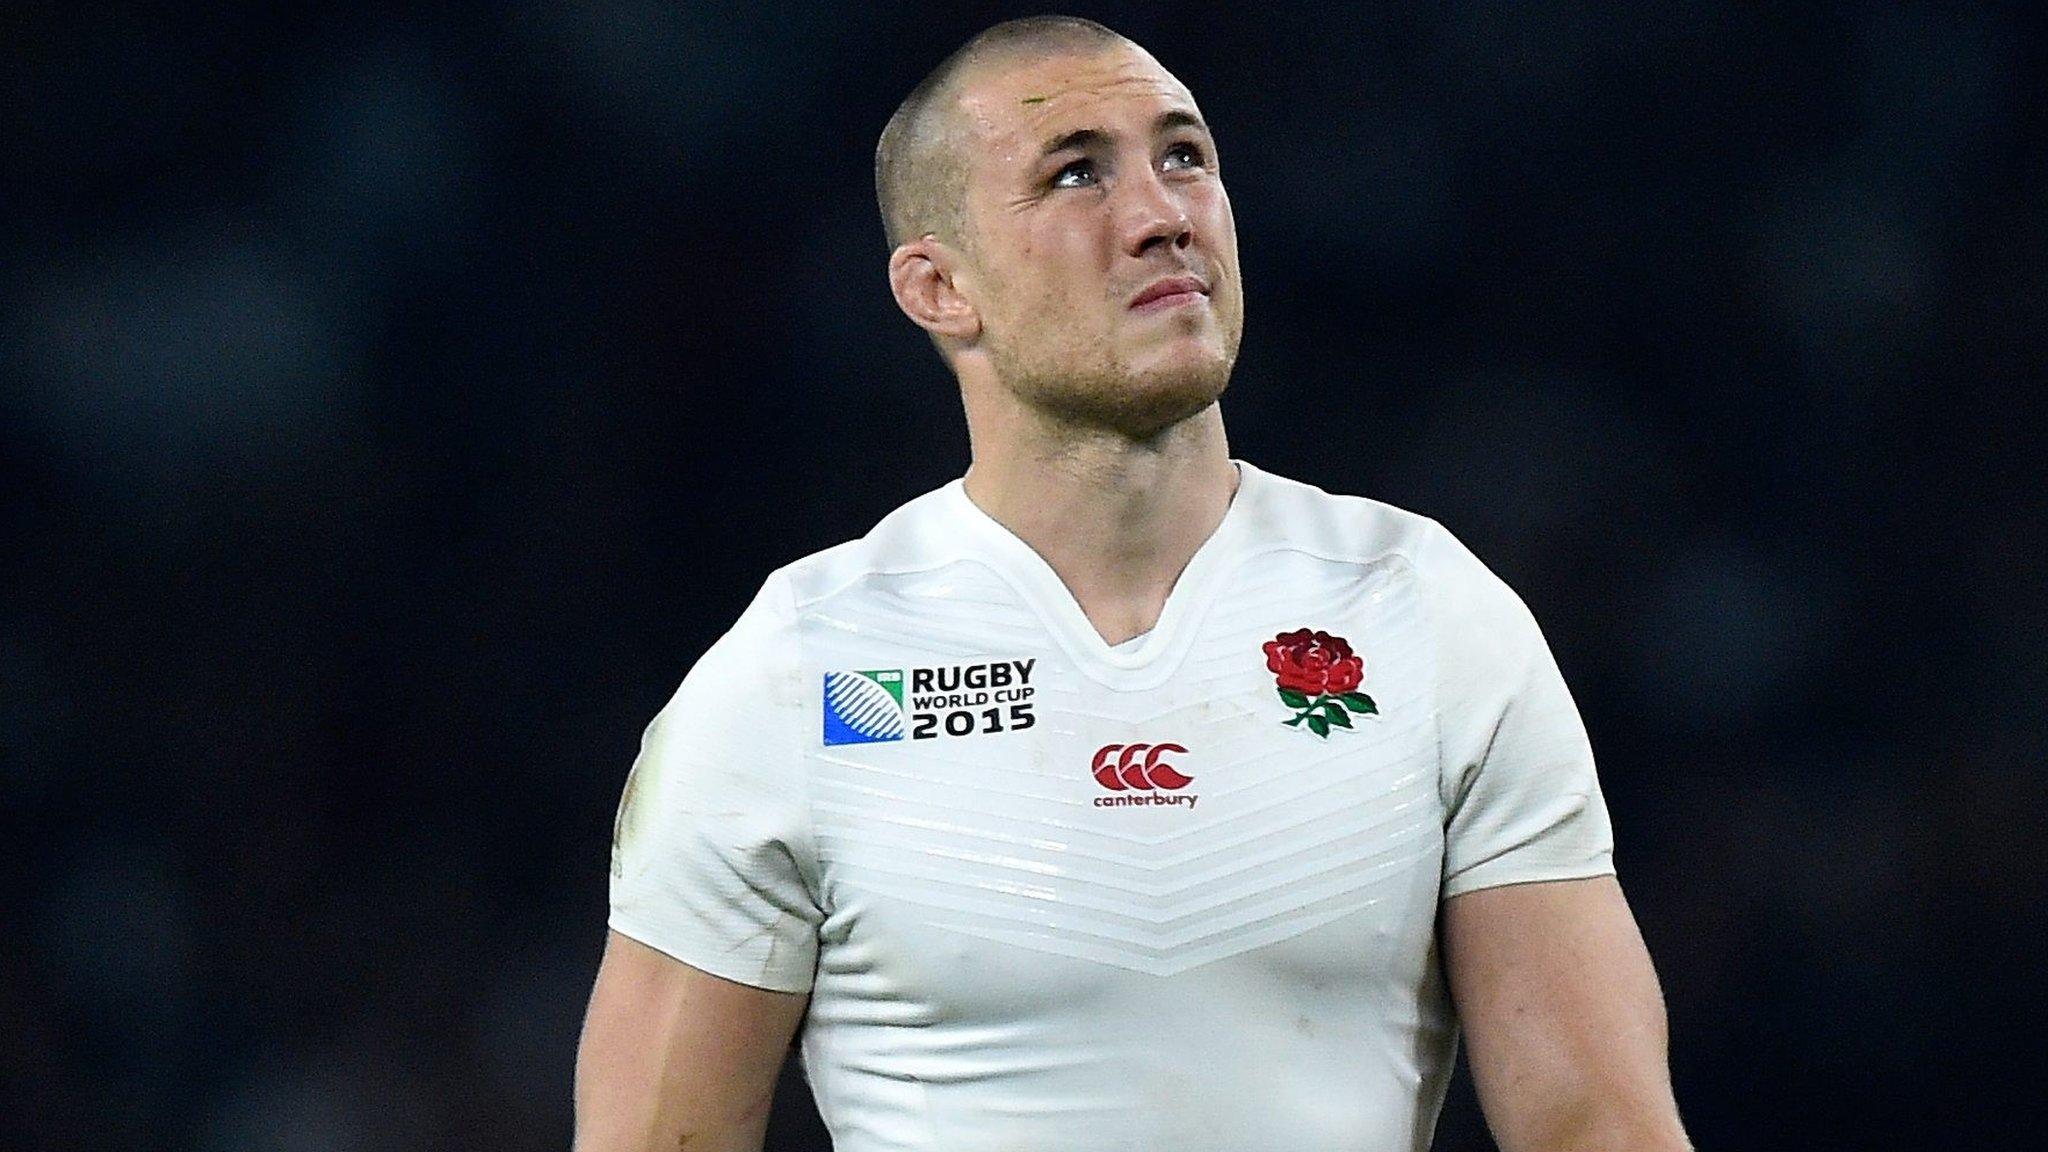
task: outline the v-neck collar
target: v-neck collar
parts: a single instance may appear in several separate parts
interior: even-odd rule
[[[1232,459],[1240,481],[1222,519],[1179,574],[1152,629],[1122,646],[1111,646],[1094,627],[1060,577],[1037,551],[974,503],[965,491],[964,478],[953,479],[943,490],[962,522],[978,535],[999,560],[994,569],[1017,589],[1076,667],[1100,683],[1127,690],[1145,690],[1163,684],[1179,668],[1214,597],[1215,584],[1228,574],[1251,516],[1252,491],[1262,483],[1262,473],[1244,461]]]

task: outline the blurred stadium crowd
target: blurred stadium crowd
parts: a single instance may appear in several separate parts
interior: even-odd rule
[[[844,539],[966,465],[952,382],[888,297],[868,165],[894,103],[955,43],[1018,10],[984,5],[702,5],[686,0],[516,3],[8,5],[0,27],[0,1148],[387,1152],[565,1148],[572,1046],[604,928],[608,822],[641,728],[772,567]],[[1246,266],[1249,327],[1227,409],[1236,453],[1274,471],[1435,515],[1516,586],[1538,614],[1588,719],[1618,831],[1618,861],[1667,987],[1679,1100],[1701,1147],[2015,1147],[2040,1110],[2022,1055],[2041,1046],[2048,517],[2037,390],[2048,368],[2048,64],[2038,7],[1911,2],[1819,5],[1531,0],[1347,7],[1267,3],[1079,6],[1141,42],[1192,86],[1217,134]],[[825,1147],[793,1080],[770,1148]],[[1446,1152],[1491,1148],[1462,1089],[1439,1130]]]

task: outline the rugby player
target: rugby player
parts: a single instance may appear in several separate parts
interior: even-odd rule
[[[1328,494],[1230,458],[1218,405],[1239,347],[1244,303],[1234,224],[1213,138],[1191,93],[1141,47],[1089,21],[1047,16],[996,26],[954,52],[910,95],[882,133],[876,166],[894,296],[959,378],[973,454],[966,476],[900,507],[864,537],[777,570],[648,727],[625,789],[613,847],[610,931],[580,1046],[575,1095],[580,1152],[755,1152],[792,1038],[839,1152],[1299,1152],[1428,1148],[1463,1032],[1486,1121],[1504,1152],[1682,1149],[1659,985],[1612,866],[1612,838],[1584,727],[1537,626],[1520,599],[1435,521],[1366,499]]]

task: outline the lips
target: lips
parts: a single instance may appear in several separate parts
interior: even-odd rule
[[[1186,293],[1208,294],[1208,286],[1200,279],[1190,276],[1177,276],[1163,279],[1154,283],[1143,290],[1131,301],[1129,308],[1137,309],[1157,300]]]

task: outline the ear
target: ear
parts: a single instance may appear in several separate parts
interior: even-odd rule
[[[901,310],[915,323],[935,335],[969,343],[981,334],[981,321],[977,310],[956,285],[956,273],[961,269],[958,254],[929,234],[895,248],[889,262],[889,276],[893,294]]]

